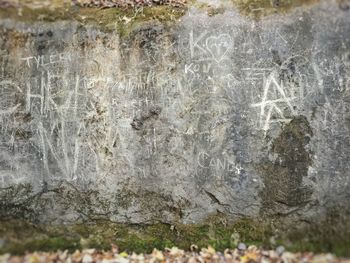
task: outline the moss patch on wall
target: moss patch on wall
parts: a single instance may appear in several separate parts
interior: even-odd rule
[[[125,36],[136,26],[148,21],[157,21],[169,25],[179,20],[186,12],[188,7],[193,6],[206,11],[209,16],[213,16],[224,13],[226,8],[222,6],[216,7],[194,1],[189,1],[187,5],[178,7],[166,5],[149,6],[133,8],[109,8],[103,9],[92,7],[80,7],[68,5],[58,1],[50,6],[41,6],[39,5],[35,8],[29,7],[32,5],[26,4],[18,8],[12,8],[0,9],[0,18],[12,18],[18,21],[29,22],[52,22],[62,20],[76,21],[83,25],[94,25],[105,31],[117,31],[120,35]],[[232,0],[233,6],[239,10],[243,15],[255,18],[260,18],[264,16],[276,13],[285,13],[290,11],[296,7],[318,3],[320,0]]]
[[[231,0],[231,4],[243,15],[257,20],[261,19],[266,16],[274,14],[285,14],[292,11],[295,8],[303,6],[310,6],[316,4],[320,2],[320,0]],[[201,2],[192,1],[191,4],[197,8],[206,12],[208,16],[214,16],[219,14],[223,14],[228,8],[228,6],[221,5],[215,6]]]
[[[93,25],[106,32],[111,32],[116,31],[122,36],[127,36],[132,29],[139,25],[149,21],[160,22],[166,25],[169,25],[177,20],[186,13],[186,7],[174,7],[163,5],[165,6],[157,6],[137,8],[129,8],[125,9],[115,8],[104,9],[94,8],[83,8],[75,7],[51,9],[47,8],[40,8],[32,9],[28,7],[23,7],[20,11],[15,8],[0,9],[0,18],[4,19],[11,18],[17,21],[28,22],[53,22],[63,20],[75,21],[83,25]]]
[[[109,249],[111,244],[117,244],[120,249],[130,252],[134,251],[138,253],[145,252],[151,252],[154,248],[163,249],[167,247],[177,246],[184,249],[188,250],[193,243],[201,247],[206,247],[210,245],[219,250],[235,247],[239,241],[245,242],[248,244],[261,244],[268,245],[268,239],[266,239],[269,229],[263,227],[259,224],[251,220],[241,220],[229,225],[225,225],[215,216],[210,218],[201,224],[193,225],[176,224],[172,225],[168,224],[160,223],[150,225],[136,224],[120,224],[101,220],[84,224],[64,226],[35,225],[21,220],[8,220],[0,221],[0,235],[5,238],[5,243],[4,247],[0,249],[0,253],[8,252],[18,254],[28,251],[41,250],[46,251],[64,249],[72,251],[78,248],[88,248]]]
[[[232,2],[240,11],[244,15],[255,18],[260,18],[264,16],[273,14],[278,13],[286,13],[292,10],[293,8],[302,6],[311,5],[319,2],[319,0],[232,0]]]
[[[249,219],[241,219],[229,224],[223,216],[216,215],[209,218],[202,223],[189,225],[179,224],[173,225],[162,223],[148,225],[138,224],[121,224],[100,220],[83,224],[60,226],[36,225],[21,220],[0,220],[0,235],[5,239],[5,244],[0,250],[0,254],[9,252],[15,254],[22,254],[26,251],[53,251],[67,249],[71,251],[84,248],[110,249],[111,244],[116,244],[121,251],[144,253],[149,253],[155,248],[161,249],[174,246],[188,250],[193,243],[201,248],[210,245],[216,249],[222,251],[227,248],[235,248],[238,242],[243,242],[248,245],[253,244],[267,248],[273,248],[281,244],[291,251],[333,252],[341,256],[349,256],[350,237],[345,235],[341,238],[331,231],[327,222],[323,225],[301,229],[297,231],[287,231],[283,234],[272,226],[271,221],[256,221]]]

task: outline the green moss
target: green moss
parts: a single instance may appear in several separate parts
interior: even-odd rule
[[[37,250],[46,251],[54,251],[60,249],[67,249],[71,251],[80,248],[79,241],[79,237],[70,233],[65,233],[61,230],[57,232],[54,228],[37,225],[21,220],[7,220],[5,221],[0,221],[0,236],[4,237],[6,241],[5,245],[0,250],[0,254],[7,252],[14,254],[22,254],[27,251],[33,251]]]
[[[228,247],[235,247],[231,237],[234,230],[242,233],[242,241],[249,243],[257,242],[263,238],[262,234],[267,234],[260,231],[249,231],[257,228],[246,225],[253,222],[244,221],[240,221],[230,226],[226,226],[210,218],[206,222],[196,225],[191,225],[177,224],[172,226],[168,224],[161,223],[150,225],[133,225],[119,224],[107,221],[98,221],[94,223],[65,226],[45,226],[41,225],[37,227],[34,225],[15,220],[11,221],[1,222],[0,235],[4,236],[7,242],[4,248],[0,250],[0,253],[8,252],[20,254],[26,251],[67,249],[72,250],[79,248],[83,248],[92,247],[100,249],[109,249],[111,243],[117,244],[121,250],[140,252],[151,252],[153,248],[163,249],[167,247],[177,246],[184,249],[188,249],[192,244],[196,244],[201,247],[205,247],[210,243],[214,248],[222,250]]]
[[[47,251],[68,250],[71,252],[75,251],[76,249],[80,249],[79,240],[66,239],[61,237],[57,237],[55,238],[35,239],[30,241],[24,242],[15,242],[8,245],[4,248],[0,250],[0,253],[5,253],[3,252],[14,254],[22,254],[27,251],[29,252],[36,251]]]
[[[328,236],[325,235],[322,230],[318,229],[309,230],[309,228],[307,234],[300,232],[296,235],[295,233],[287,239],[282,239],[278,241],[278,244],[282,244],[286,246],[289,250],[293,252],[304,251],[311,251],[319,253],[327,253],[331,252],[339,256],[350,256],[350,236],[343,238],[336,235]],[[330,226],[321,226],[327,229]]]
[[[276,13],[285,13],[290,11],[294,8],[304,5],[310,5],[319,2],[319,0],[232,0],[232,2],[240,11],[244,15],[249,16],[255,18],[260,18],[264,16]]]
[[[116,31],[122,36],[127,36],[134,28],[143,23],[151,21],[155,22],[159,22],[167,24],[171,23],[175,21],[185,14],[186,8],[176,8],[168,6],[154,6],[152,7],[146,7],[139,9],[131,9],[131,8],[122,10],[117,8],[106,9],[84,8],[79,9],[79,11],[73,15],[74,19],[75,19],[84,25],[91,24],[99,27],[103,30],[110,31]]]
[[[242,15],[250,17],[256,19],[261,19],[262,17],[277,13],[284,14],[293,10],[294,8],[302,6],[308,6],[319,2],[319,0],[231,0],[231,2],[235,8],[237,8]],[[208,16],[213,16],[224,13],[227,7],[222,6],[214,7],[205,3],[192,1],[191,5],[201,10],[207,11]]]
[[[150,252],[155,248],[161,249],[174,246],[188,250],[191,245],[195,244],[199,247],[206,247],[211,244],[215,249],[222,251],[227,248],[235,248],[238,242],[272,248],[281,244],[289,250],[296,251],[332,252],[338,255],[349,256],[350,238],[349,232],[338,235],[337,231],[350,231],[346,221],[340,225],[333,223],[334,229],[327,221],[322,225],[297,229],[275,229],[269,220],[257,221],[250,219],[243,219],[232,222],[228,222],[222,215],[214,215],[201,224],[192,224],[188,225],[180,224],[172,225],[161,223],[150,225],[132,224],[120,224],[107,221],[98,221],[85,224],[62,226],[53,226],[35,225],[22,221],[14,220],[0,221],[0,234],[5,240],[5,246],[0,250],[0,254],[8,252],[15,254],[21,254],[27,251],[51,251],[67,249],[71,251],[82,248],[110,249],[110,244],[117,244],[120,250],[124,251],[141,253]],[[271,243],[271,237],[276,237],[276,243]],[[274,221],[279,226],[283,226],[282,222]]]
[[[163,249],[166,247],[171,247],[176,245],[172,240],[166,239],[162,237],[162,238],[153,237],[149,236],[142,238],[135,234],[131,234],[126,238],[118,240],[117,243],[121,250],[131,252],[142,253],[146,252],[150,252],[155,248],[159,249]]]
[[[73,7],[66,4],[58,3],[52,8],[45,7],[32,9],[27,6],[31,5],[24,5],[20,10],[13,8],[0,9],[0,18],[12,18],[18,21],[29,22],[29,23],[41,21],[46,22],[54,22],[59,20],[76,21],[82,25],[91,25],[99,27],[101,30],[106,32],[117,31],[120,35],[124,37],[128,36],[130,32],[138,26],[146,22],[158,22],[169,25],[177,21],[185,14],[188,7],[192,6],[206,11],[209,16],[214,16],[225,12],[225,7],[213,7],[209,5],[194,1],[189,1],[188,6],[177,7],[166,5],[161,5],[149,7],[129,8],[108,8],[104,9],[87,7]],[[244,15],[256,18],[260,18],[267,15],[275,13],[285,13],[291,10],[295,7],[317,3],[320,0],[232,0],[233,5],[238,8],[240,12]]]
[[[223,7],[217,7],[207,6],[203,6],[199,8],[206,10],[207,14],[211,17],[219,14],[223,14],[225,12],[225,8]]]
[[[163,23],[167,25],[178,20],[178,19],[186,13],[186,7],[174,7],[163,5],[158,6],[146,7],[136,9],[130,8],[125,9],[115,8],[104,9],[94,8],[78,8],[74,7],[66,8],[67,7],[54,9],[42,8],[32,9],[24,6],[20,13],[17,9],[14,8],[0,9],[0,18],[12,18],[16,20],[29,23],[41,21],[48,22],[54,22],[60,20],[78,21],[82,25],[92,25],[98,27],[102,30],[107,32],[116,31],[122,36],[126,36],[137,26],[145,22],[149,22],[150,21]]]

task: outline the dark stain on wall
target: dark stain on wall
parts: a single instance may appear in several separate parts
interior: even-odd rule
[[[308,121],[306,117],[302,116],[292,118],[291,122],[284,126],[280,134],[272,143],[270,151],[270,160],[261,165],[264,187],[260,194],[262,201],[262,209],[263,213],[274,214],[285,214],[291,209],[302,207],[309,202],[313,191],[311,188],[303,184],[303,179],[308,173],[308,169],[312,162],[312,154],[308,151],[307,146],[313,133]]]

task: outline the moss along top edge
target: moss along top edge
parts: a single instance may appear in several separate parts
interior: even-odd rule
[[[320,0],[231,0],[234,6],[236,6],[242,15],[257,19],[260,19],[267,16],[274,14],[285,14],[299,7],[304,7],[311,6],[320,2]]]
[[[320,2],[320,0],[229,0],[228,2],[224,2],[218,6],[213,6],[208,3],[202,2],[195,2],[193,5],[200,9],[205,11],[209,16],[213,16],[224,13],[226,9],[231,8],[237,9],[241,15],[247,17],[259,20],[265,17],[275,14],[286,14],[292,11],[296,8],[301,7],[308,7],[316,4]]]
[[[155,20],[164,23],[175,22],[185,14],[188,7],[193,6],[205,12],[210,16],[224,13],[229,6],[212,6],[208,3],[191,0],[186,5],[180,6],[163,5],[143,6],[131,8],[107,8],[103,9],[96,7],[81,7],[68,5],[66,4],[49,6],[37,6],[34,8],[29,5],[25,5],[15,8],[4,8],[0,9],[0,18],[10,18],[24,22],[52,22],[60,20],[71,20],[76,21],[84,25],[91,24],[99,27],[103,30],[111,31],[117,30],[123,33],[129,28],[140,22]],[[237,9],[242,15],[253,18],[260,18],[277,13],[286,13],[297,7],[304,6],[309,6],[319,3],[321,0],[230,0],[229,5]]]
[[[97,27],[104,31],[108,32],[117,31],[120,35],[124,36],[134,27],[141,23],[151,21],[160,22],[166,24],[174,23],[185,14],[187,9],[185,6],[181,7],[174,7],[167,5],[160,5],[156,6],[120,9],[122,8],[114,8],[102,9],[94,7],[63,7],[52,9],[44,7],[34,9],[27,7],[23,7],[19,9],[15,8],[8,8],[0,9],[0,19],[12,19],[16,21],[28,23],[43,22],[70,21],[74,21],[82,25],[92,25]]]

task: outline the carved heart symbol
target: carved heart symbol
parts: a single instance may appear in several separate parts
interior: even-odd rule
[[[220,34],[222,35],[208,37],[206,40],[206,45],[207,49],[210,53],[215,61],[218,63],[224,58],[232,46],[232,41],[231,37],[227,34]]]

